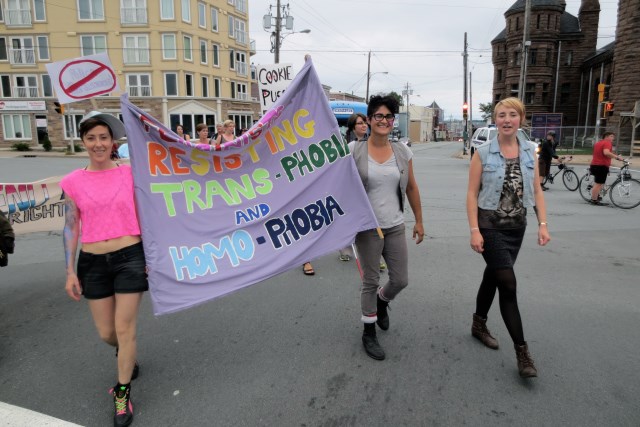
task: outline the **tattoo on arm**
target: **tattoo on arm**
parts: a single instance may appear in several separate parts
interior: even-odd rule
[[[65,224],[63,232],[63,239],[67,271],[74,271],[74,266],[79,234],[78,211],[74,201],[67,197],[65,200]]]

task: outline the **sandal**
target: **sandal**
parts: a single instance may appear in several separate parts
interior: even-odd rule
[[[307,275],[311,276],[315,274],[315,272],[313,268],[310,263],[309,264],[308,262],[303,265],[303,272],[306,276]],[[308,265],[308,269],[307,267]]]

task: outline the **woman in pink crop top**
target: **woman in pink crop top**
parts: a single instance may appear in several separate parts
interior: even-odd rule
[[[146,266],[134,200],[132,172],[128,165],[120,165],[109,157],[116,140],[125,136],[125,130],[121,121],[111,115],[94,111],[84,116],[79,126],[79,133],[89,157],[89,165],[64,177],[60,184],[65,194],[65,225],[63,233],[67,274],[65,290],[72,299],[79,301],[82,294],[87,300],[100,338],[108,344],[116,348],[118,372],[118,383],[113,389],[115,411],[114,422],[115,426],[128,426],[133,420],[133,409],[130,393],[130,382],[137,377],[139,368],[136,359],[136,327],[139,307],[143,293],[148,290]],[[75,269],[75,260],[80,236],[82,244]]]

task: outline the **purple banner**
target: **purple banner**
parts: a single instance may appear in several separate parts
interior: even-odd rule
[[[179,311],[256,283],[352,243],[357,232],[378,227],[347,145],[343,140],[312,63],[309,59],[287,90],[267,113],[243,135],[215,150],[212,146],[195,144],[182,140],[169,129],[122,97],[122,111],[127,132],[135,187],[136,201],[149,273],[151,295],[156,315]]]

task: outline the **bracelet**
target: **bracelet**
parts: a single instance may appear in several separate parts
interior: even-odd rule
[[[545,225],[546,227],[547,223],[548,222],[539,222],[539,226],[541,226]]]

